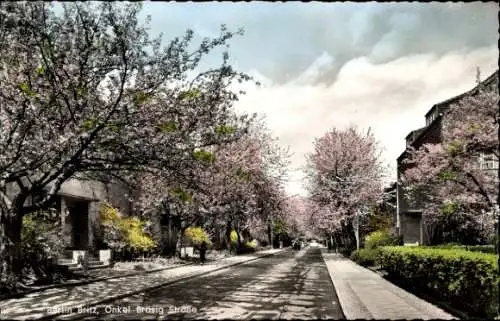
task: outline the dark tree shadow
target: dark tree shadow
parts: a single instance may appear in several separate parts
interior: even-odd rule
[[[309,249],[301,252],[288,251],[277,255],[250,262],[239,266],[161,288],[121,300],[108,305],[98,307],[99,315],[86,316],[78,319],[90,320],[105,319],[131,320],[136,319],[235,319],[239,320],[260,319],[344,319],[336,294],[320,253],[319,249]],[[130,307],[130,309],[120,313],[109,313],[111,307]],[[148,308],[150,313],[146,311],[138,314],[137,307]],[[298,256],[296,260],[293,259],[294,255]],[[174,308],[182,310],[175,312]]]

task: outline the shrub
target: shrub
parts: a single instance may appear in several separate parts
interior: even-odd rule
[[[103,233],[103,243],[112,250],[115,256],[119,258],[128,258],[149,253],[156,248],[156,244],[152,238],[145,232],[145,228],[146,222],[136,217],[122,217],[118,210],[107,203],[103,203],[101,210],[101,222]]]
[[[384,230],[378,230],[380,231],[375,231],[369,234],[365,237],[365,248],[368,249],[374,249],[381,246],[394,245],[396,244],[396,242],[391,236],[388,231]]]
[[[231,230],[230,237],[230,241],[232,245],[236,245],[238,241],[238,235],[236,231],[236,230],[232,229],[234,230]]]
[[[492,254],[497,254],[495,245],[473,245],[471,246],[466,246],[466,250],[476,252],[480,252]]]
[[[210,240],[209,236],[205,230],[201,227],[190,227],[185,230],[184,235],[184,244],[190,246],[198,247],[204,242],[209,246],[212,244]]]
[[[122,224],[121,223],[121,216],[118,210],[106,203],[103,203],[100,212],[103,241],[104,245],[112,250],[115,254],[119,255],[124,251],[127,246],[127,236]]]
[[[253,239],[252,241],[246,242],[245,241],[245,246],[249,247],[250,248],[256,249],[257,247],[257,240]]]
[[[496,249],[495,245],[463,245],[455,243],[450,243],[446,244],[439,245],[433,246],[428,248],[445,249],[454,249],[465,250],[475,252],[480,252],[494,254],[496,253]]]
[[[495,317],[498,299],[498,293],[497,256],[490,254],[453,248],[449,249],[444,249],[424,247],[382,247],[379,259],[381,267],[387,272],[389,277],[403,281],[407,285],[414,289],[425,292],[445,300],[460,309],[479,317]]]
[[[257,242],[256,240],[252,240],[252,241],[243,242],[238,250],[239,255],[240,254],[251,253],[256,251],[257,247]]]
[[[374,266],[377,264],[377,260],[380,253],[380,251],[377,247],[377,249],[360,249],[352,252],[350,259],[363,266]]]
[[[23,224],[21,232],[22,248],[23,259],[25,263],[22,275],[26,276],[34,274],[38,283],[43,283],[50,282],[54,279],[57,266],[56,261],[57,257],[62,253],[64,246],[61,235],[61,230],[58,224],[57,215],[52,217],[46,213],[32,213],[23,217]]]
[[[140,253],[147,253],[153,250],[156,246],[156,245],[152,238],[144,232],[145,228],[146,222],[136,217],[130,217],[128,218],[122,218],[121,222],[123,231],[125,231],[127,236],[127,240],[128,246],[132,251]]]

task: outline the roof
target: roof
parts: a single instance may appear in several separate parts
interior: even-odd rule
[[[427,128],[426,126],[412,131],[404,138],[406,139],[410,138],[410,136],[414,135],[414,137],[419,135]]]
[[[425,115],[425,117],[426,117],[433,112],[436,108],[452,104],[456,102],[466,96],[473,93],[478,90],[478,85],[475,86],[470,90],[461,94],[443,101],[432,106],[429,110]],[[499,70],[498,70],[493,73],[487,78],[483,81],[481,81],[482,86],[483,85],[488,85],[490,84],[498,78]]]
[[[426,117],[431,113],[437,108],[445,106],[450,105],[468,95],[472,94],[477,91],[479,86],[477,85],[470,90],[466,92],[436,104],[432,106],[430,110],[426,113]],[[499,74],[499,70],[497,70],[479,84],[483,85],[487,85],[491,84],[498,79]],[[416,130],[411,132],[406,138],[406,139],[414,132],[418,132],[413,141],[414,142],[421,138],[432,124],[430,124],[425,127]],[[403,156],[404,152],[398,158],[398,160]]]
[[[441,102],[434,105],[433,105],[425,115],[425,117],[427,117],[437,108],[455,103],[456,102],[462,98],[473,92],[476,87],[474,87],[474,88],[468,91],[457,96],[453,97]]]
[[[407,153],[407,152],[406,148],[400,155],[401,156],[398,156],[397,160],[399,164],[399,161],[405,157]]]

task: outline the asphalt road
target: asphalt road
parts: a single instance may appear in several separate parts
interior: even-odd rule
[[[79,320],[180,319],[234,319],[238,320],[267,319],[344,319],[336,294],[318,248],[307,248],[298,252],[290,250],[282,253],[167,286],[108,304],[88,309],[83,316],[77,316]]]

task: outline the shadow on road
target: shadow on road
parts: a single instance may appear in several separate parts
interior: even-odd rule
[[[87,316],[85,320],[96,319],[238,319],[343,319],[341,309],[327,271],[318,249],[308,249],[298,252],[290,251],[235,267],[165,287],[121,300],[109,305],[98,307],[98,315]],[[146,308],[149,312],[137,313],[137,308]],[[118,308],[125,308],[125,310],[116,312]],[[115,313],[109,313],[113,307]]]

